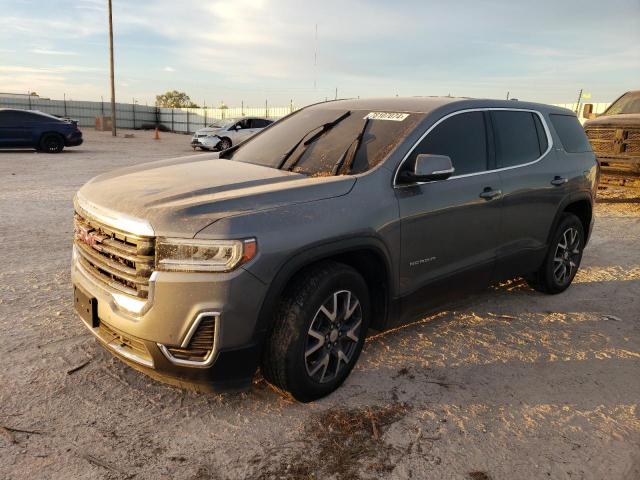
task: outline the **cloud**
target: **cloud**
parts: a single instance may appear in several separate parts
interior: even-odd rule
[[[636,0],[609,0],[608,9],[585,8],[581,0],[542,0],[534,7],[523,2],[461,0],[455,6],[433,0],[349,0],[325,0],[301,5],[300,0],[156,0],[149,2],[113,1],[117,77],[131,86],[120,91],[121,95],[152,100],[157,92],[175,88],[187,91],[192,97],[218,102],[222,97],[227,103],[252,102],[309,102],[333,96],[336,85],[340,96],[447,94],[502,97],[509,90],[522,98],[559,101],[571,97],[582,87],[612,96],[640,76],[640,57],[629,48],[640,43],[640,6]],[[104,0],[61,0],[41,3],[36,12],[19,0],[7,0],[9,16],[0,16],[0,44],[15,50],[3,56],[0,65],[29,66],[37,70],[21,74],[58,75],[73,72],[67,81],[96,80],[94,97],[104,94],[107,62],[106,9]],[[55,7],[67,3],[74,21],[60,20]],[[46,62],[59,64],[68,59],[77,65],[42,65]],[[86,64],[87,71],[78,70],[80,57]],[[48,83],[33,88],[48,89]],[[317,49],[317,67],[313,62]],[[317,43],[314,27],[318,25]]]
[[[55,73],[53,74],[62,73],[100,73],[106,70],[99,68],[76,65],[51,66],[45,67],[33,67],[18,65],[0,65],[0,72],[11,73],[33,73],[46,74]]]
[[[28,51],[35,54],[43,55],[56,56],[73,56],[78,55],[78,53],[73,51],[52,50],[44,49],[32,49]]]

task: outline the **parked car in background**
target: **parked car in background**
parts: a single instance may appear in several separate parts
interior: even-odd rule
[[[583,106],[583,115],[587,118],[591,118],[583,125],[587,136],[600,163],[604,170],[610,170],[640,174],[640,90],[625,93],[609,106],[607,110],[598,116],[590,112],[591,103]]]
[[[211,124],[207,127],[196,131],[192,138],[191,145],[193,149],[199,148],[203,150],[207,150],[220,151],[225,150],[242,142],[266,127],[273,123],[273,120],[257,117],[246,117],[241,119],[227,119],[219,120]]]
[[[2,108],[0,112],[0,148],[30,148],[49,153],[59,153],[66,147],[78,146],[83,143],[82,133],[79,129],[76,121],[61,118],[38,111]]]
[[[360,354],[369,329],[384,330],[423,316],[426,310],[451,299],[453,295],[517,276],[525,276],[532,288],[553,295],[567,290],[576,274],[593,225],[593,211],[598,175],[596,158],[573,111],[534,103],[431,97],[333,101],[309,106],[289,115],[243,143],[219,153],[144,164],[98,176],[83,186],[75,197],[75,233],[72,269],[76,310],[86,326],[106,348],[137,369],[171,384],[221,390],[248,387],[259,366],[266,379],[302,402],[328,395],[348,377]]]

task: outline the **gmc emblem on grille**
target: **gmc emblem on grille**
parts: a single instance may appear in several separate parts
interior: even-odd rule
[[[75,235],[76,239],[84,243],[93,248],[98,244],[101,243],[104,237],[98,234],[93,230],[88,229],[83,227],[77,226],[75,229]]]

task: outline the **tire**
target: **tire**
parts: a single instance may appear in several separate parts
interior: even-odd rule
[[[526,279],[531,288],[543,293],[556,294],[563,292],[570,286],[580,266],[585,242],[585,235],[582,223],[576,215],[564,212],[554,233],[545,259],[539,270]]]
[[[64,139],[58,134],[50,133],[43,136],[40,142],[40,150],[49,153],[60,153],[64,148]]]
[[[309,268],[295,276],[276,309],[273,328],[269,335],[263,352],[261,369],[265,379],[297,400],[303,402],[308,402],[325,396],[337,389],[348,376],[358,359],[363,346],[370,319],[370,304],[367,286],[361,275],[351,267],[332,261],[326,261]]]
[[[220,142],[218,143],[217,148],[219,151],[223,151],[229,148],[231,148],[232,144],[231,140],[230,139],[225,137],[226,138],[222,138]]]

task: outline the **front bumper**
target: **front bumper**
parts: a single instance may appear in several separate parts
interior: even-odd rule
[[[151,276],[148,304],[137,313],[128,311],[114,293],[95,281],[84,269],[75,256],[72,265],[72,283],[96,301],[97,320],[95,326],[81,320],[104,347],[133,367],[164,382],[197,389],[218,391],[241,388],[249,384],[257,368],[261,342],[256,330],[258,315],[267,287],[252,274],[242,268],[230,273],[202,273],[156,272]],[[180,348],[193,332],[194,326],[203,315],[215,316],[215,340],[211,356],[205,363],[191,364],[167,355],[168,348]]]
[[[196,147],[211,149],[216,149],[220,142],[220,138],[216,137],[198,137],[200,138],[193,137],[191,141],[191,146],[195,148]]]

